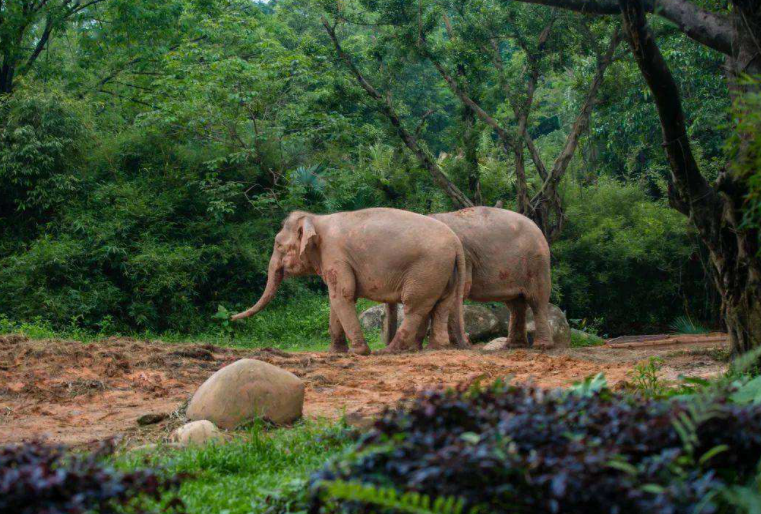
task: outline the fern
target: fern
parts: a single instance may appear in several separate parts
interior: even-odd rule
[[[697,463],[702,464],[706,462],[715,455],[726,450],[722,445],[712,448],[696,459],[695,451],[700,443],[698,436],[699,427],[711,419],[721,415],[721,411],[713,398],[709,395],[695,394],[686,405],[686,410],[680,413],[672,423],[682,442],[685,452],[686,459],[685,464],[692,466]]]
[[[322,482],[321,491],[324,500],[356,501],[362,503],[392,509],[411,514],[464,514],[464,500],[453,496],[432,498],[426,495],[415,492],[400,493],[395,488],[368,485],[357,482],[348,482],[340,480]]]

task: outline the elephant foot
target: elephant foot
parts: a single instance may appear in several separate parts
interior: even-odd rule
[[[337,346],[331,345],[329,348],[329,353],[348,353],[350,349],[346,346]]]
[[[371,351],[368,345],[364,344],[366,345],[361,346],[351,347],[349,350],[350,353],[358,355],[366,356],[371,354]]]
[[[464,340],[466,341],[461,341],[457,343],[455,347],[458,349],[473,349],[473,344],[468,340]]]
[[[506,346],[512,348],[529,348],[530,346],[529,341],[525,338],[519,338],[511,339],[508,337],[507,341]]]
[[[533,348],[541,351],[545,351],[553,349],[555,346],[552,342],[540,341],[535,341],[533,345]]]
[[[455,346],[450,343],[445,344],[429,342],[429,343],[426,349],[429,350],[451,350],[455,349]]]

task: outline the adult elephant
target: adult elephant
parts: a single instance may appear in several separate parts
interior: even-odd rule
[[[251,308],[232,317],[234,321],[256,314],[272,300],[284,277],[320,274],[329,289],[331,350],[337,352],[348,351],[347,336],[353,353],[369,354],[370,350],[365,341],[356,312],[356,299],[360,297],[379,302],[400,303],[404,305],[405,319],[385,350],[391,352],[413,349],[418,328],[430,315],[432,319],[431,343],[436,346],[449,345],[448,323],[451,309],[463,301],[466,267],[463,249],[459,239],[452,230],[440,221],[422,215],[396,209],[375,208],[356,211],[319,215],[298,211],[290,213],[276,237],[269,265],[267,286],[259,301]],[[455,337],[465,339],[464,330],[460,330]]]
[[[544,236],[535,223],[521,214],[495,207],[472,207],[453,212],[429,215],[452,229],[462,242],[466,260],[466,277],[465,298],[481,302],[505,302],[511,313],[506,346],[528,346],[526,331],[526,307],[532,308],[536,327],[534,347],[549,348],[553,345],[548,319],[548,310],[551,287],[550,256],[549,246]],[[387,303],[383,334],[385,343],[393,337],[396,327],[397,305]],[[462,304],[458,302],[451,325],[458,330],[462,329],[457,321],[462,319]],[[417,337],[417,344],[421,344],[426,331],[424,325]]]

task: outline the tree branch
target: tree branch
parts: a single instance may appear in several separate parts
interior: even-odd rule
[[[588,126],[594,104],[595,98],[604,80],[604,74],[613,60],[616,49],[620,41],[620,32],[617,27],[612,36],[608,47],[604,55],[597,57],[597,69],[591,83],[585,99],[568,135],[562,150],[554,162],[552,170],[539,191],[530,202],[534,205],[546,193],[553,195],[575,152],[581,135]]]
[[[434,65],[441,76],[447,83],[451,90],[463,103],[474,111],[478,117],[488,125],[496,132],[508,152],[513,146],[509,132],[502,127],[497,120],[492,117],[487,113],[458,85],[456,81],[443,67],[440,62],[431,55],[427,50],[422,50],[425,55]]]
[[[376,101],[381,111],[391,123],[399,136],[405,144],[416,156],[423,165],[429,172],[434,180],[459,208],[469,207],[475,204],[453,183],[446,176],[435,161],[419,144],[416,138],[405,129],[400,118],[396,112],[389,97],[383,95],[371,85],[349,56],[342,48],[335,32],[335,28],[329,24],[328,20],[323,17],[322,23],[335,48],[337,54],[360,85],[372,99]]]
[[[732,28],[730,19],[726,16],[703,9],[688,0],[643,0],[643,9],[647,12],[658,15],[676,24],[683,33],[702,44],[727,55],[732,55]],[[556,7],[588,14],[607,15],[614,15],[622,13],[618,0],[516,0],[521,2]]]
[[[43,50],[48,41],[54,27],[54,25],[49,15],[46,19],[43,32],[34,49],[25,63],[19,70],[20,75],[25,73],[29,69],[30,69]]]
[[[532,160],[542,180],[546,180],[548,175],[547,170],[535,145],[533,139],[528,132],[527,128],[524,125],[523,130],[521,135],[529,151]],[[495,39],[490,39],[492,50],[492,61],[501,75],[504,71],[504,64],[499,50],[499,46]],[[506,81],[502,78],[502,88],[507,98],[509,98],[511,91]],[[511,106],[514,112],[516,119],[519,118],[519,114],[518,107],[515,103],[511,102]]]

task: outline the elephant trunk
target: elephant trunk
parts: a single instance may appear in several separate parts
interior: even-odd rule
[[[232,316],[230,320],[237,320],[249,317],[261,311],[274,297],[280,284],[284,277],[284,270],[281,257],[277,254],[273,254],[268,267],[268,280],[264,291],[261,297],[254,306],[247,310]]]

